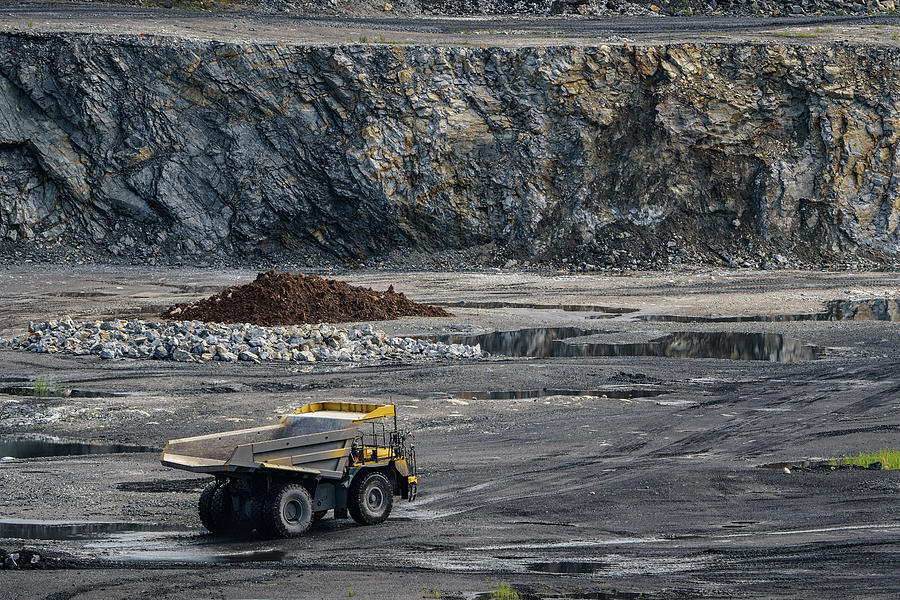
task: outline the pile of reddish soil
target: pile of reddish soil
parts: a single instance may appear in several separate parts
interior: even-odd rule
[[[271,326],[327,322],[331,323],[395,319],[402,316],[418,316],[441,317],[453,315],[441,308],[417,303],[410,300],[402,293],[396,293],[391,285],[386,292],[377,292],[369,288],[353,286],[346,283],[317,276],[270,271],[258,275],[256,280],[249,284],[231,287],[209,298],[174,306],[163,313],[162,318],[227,323],[249,323],[265,326]]]

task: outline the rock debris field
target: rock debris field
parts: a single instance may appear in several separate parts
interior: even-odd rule
[[[371,326],[343,328],[325,324],[275,327],[266,327],[249,324],[221,324],[198,321],[179,321],[167,323],[156,323],[139,320],[120,320],[81,322],[66,317],[61,319],[29,324],[29,332],[7,341],[0,339],[0,347],[42,353],[95,354],[104,359],[122,358],[172,360],[185,362],[218,360],[227,362],[244,361],[258,362],[272,360],[310,362],[333,360],[340,361],[374,361],[386,359],[447,358],[479,358],[486,355],[478,345],[446,344],[420,339],[389,337],[382,331]]]
[[[163,317],[184,319],[162,323],[121,319],[80,322],[68,317],[30,324],[27,333],[6,341],[0,338],[0,346],[24,351],[98,356],[103,359],[151,359],[187,362],[223,361],[228,362],[243,361],[258,362],[272,360],[305,362],[330,361],[375,361],[387,359],[479,358],[487,355],[479,345],[447,344],[421,339],[390,337],[372,326],[342,328],[319,321],[339,322],[394,319],[403,316],[452,316],[441,308],[416,303],[390,288],[384,293],[319,277],[270,271],[259,275],[249,284],[231,287],[209,298],[175,306],[165,312]]]

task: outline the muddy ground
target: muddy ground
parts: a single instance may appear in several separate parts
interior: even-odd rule
[[[896,598],[900,590],[900,522],[897,516],[900,471],[787,471],[760,465],[822,459],[858,450],[900,446],[900,323],[884,321],[675,322],[646,320],[652,315],[818,315],[828,301],[900,297],[900,274],[815,274],[795,272],[700,271],[691,273],[544,277],[511,273],[446,274],[358,272],[340,278],[382,290],[390,283],[416,301],[456,304],[452,318],[408,318],[381,324],[389,333],[431,335],[543,327],[576,327],[599,330],[590,340],[642,342],[673,332],[771,333],[784,347],[763,357],[798,358],[786,349],[815,346],[817,359],[794,362],[667,357],[501,358],[352,367],[344,364],[191,364],[0,352],[0,386],[26,385],[42,376],[78,392],[67,398],[38,398],[0,394],[0,442],[26,434],[161,448],[166,439],[273,422],[281,413],[311,400],[363,398],[397,403],[403,424],[415,430],[420,469],[420,496],[413,504],[400,500],[387,523],[369,528],[327,518],[299,540],[227,539],[204,534],[195,509],[202,478],[161,467],[154,451],[0,460],[0,549],[36,548],[55,561],[51,570],[0,572],[0,598],[199,597],[405,598],[478,596],[506,580],[526,597],[645,598],[797,597]],[[215,289],[252,280],[253,272],[25,267],[0,270],[0,336],[9,337],[34,319],[120,315],[147,318],[164,306],[205,296]],[[732,336],[706,348],[710,355],[726,353]],[[501,398],[541,390],[562,395],[512,399]],[[594,306],[592,311],[511,305]],[[472,308],[472,301],[506,304],[497,308]]]

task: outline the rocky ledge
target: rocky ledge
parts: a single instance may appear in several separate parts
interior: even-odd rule
[[[81,322],[65,317],[57,320],[29,324],[28,333],[6,341],[0,338],[0,347],[43,353],[94,354],[103,359],[117,359],[121,358],[171,360],[186,362],[219,361],[231,362],[242,361],[258,362],[271,360],[305,362],[330,361],[364,361],[432,359],[475,359],[486,355],[479,346],[439,343],[420,339],[389,337],[382,331],[371,326],[342,328],[326,324],[279,327],[265,327],[247,324],[223,324],[188,321],[157,323],[135,320],[120,320]]]

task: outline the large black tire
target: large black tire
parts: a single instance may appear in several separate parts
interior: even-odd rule
[[[393,501],[393,487],[385,475],[377,471],[359,473],[351,484],[348,494],[348,507],[350,514],[355,521],[361,525],[373,525],[378,524],[386,520],[391,512]]]
[[[217,526],[216,522],[213,518],[211,509],[212,499],[215,492],[219,485],[219,481],[215,480],[206,485],[200,495],[198,506],[198,512],[202,525],[208,530],[212,532]]]
[[[267,497],[263,513],[263,518],[266,522],[265,528],[282,537],[296,537],[301,535],[310,527],[313,517],[313,505],[309,492],[300,484],[284,484],[271,489]]]
[[[200,496],[198,511],[202,523],[211,533],[220,534],[227,532],[231,525],[231,500],[227,490],[227,483],[222,483],[218,481],[213,481],[205,487]]]

